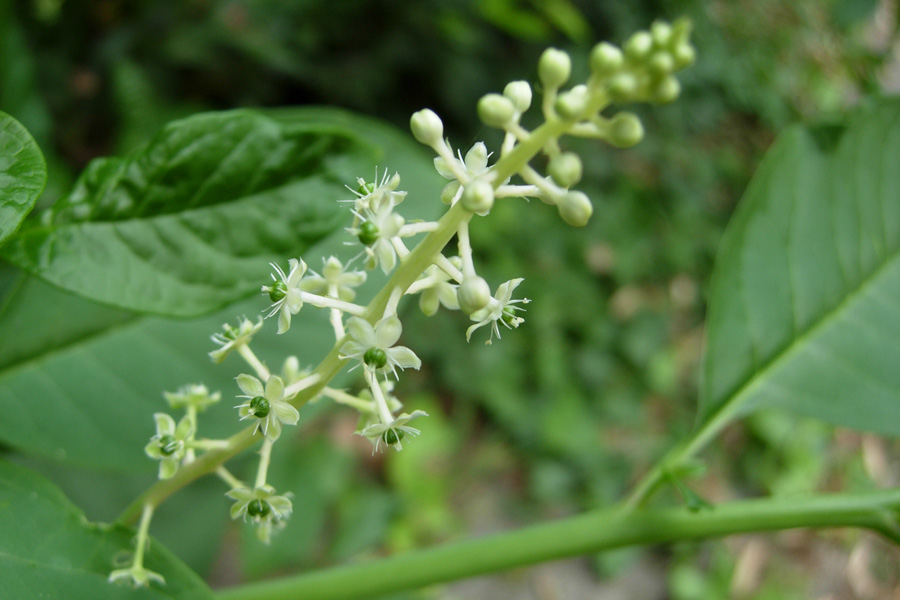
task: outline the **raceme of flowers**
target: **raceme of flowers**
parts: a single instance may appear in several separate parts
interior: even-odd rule
[[[504,131],[500,147],[492,153],[482,141],[461,152],[444,137],[442,120],[428,108],[411,115],[412,136],[435,152],[434,167],[448,181],[439,195],[448,210],[439,221],[410,221],[399,212],[408,193],[399,189],[402,178],[386,169],[371,181],[360,178],[347,201],[349,225],[346,230],[356,248],[348,259],[326,257],[318,273],[301,257],[289,257],[286,268],[272,262],[271,282],[260,288],[271,304],[262,310],[266,318],[277,317],[277,334],[289,333],[296,315],[307,306],[325,309],[336,339],[319,368],[303,370],[295,357],[287,357],[280,373],[273,374],[250,347],[265,321],[244,318],[211,336],[217,347],[210,352],[211,360],[220,364],[236,353],[253,372],[236,376],[237,419],[252,423],[252,436],[262,441],[254,484],[245,483],[220,465],[215,472],[230,486],[226,495],[234,501],[231,516],[252,523],[264,543],[294,512],[289,495],[279,495],[267,479],[272,447],[288,427],[299,423],[298,405],[324,397],[360,413],[358,435],[371,441],[374,453],[390,446],[401,451],[403,442],[422,433],[409,423],[428,416],[423,410],[407,411],[393,393],[394,383],[408,369],[420,369],[421,361],[414,350],[399,344],[404,329],[398,309],[404,296],[418,296],[418,307],[429,317],[442,309],[465,313],[470,323],[464,332],[467,341],[486,329],[486,344],[524,323],[526,298],[516,296],[522,277],[496,283],[496,289],[477,273],[468,228],[479,218],[489,216],[495,202],[508,198],[535,198],[554,207],[566,224],[584,226],[594,210],[587,195],[572,188],[581,181],[582,161],[576,153],[562,150],[560,139],[566,135],[599,139],[619,148],[634,145],[642,139],[643,129],[637,115],[614,107],[631,102],[666,103],[676,98],[681,88],[674,74],[694,61],[694,51],[689,42],[689,24],[683,20],[672,24],[657,22],[649,30],[636,33],[620,48],[604,42],[594,47],[589,58],[591,72],[586,81],[564,88],[571,76],[571,60],[565,52],[550,48],[541,55],[538,65],[544,123],[530,131],[521,124],[521,117],[532,106],[532,86],[523,80],[509,83],[501,93],[486,94],[476,106],[483,124]],[[155,413],[156,431],[145,448],[147,456],[159,461],[159,479],[169,479],[195,460],[197,453],[231,449],[232,441],[198,438],[198,415],[221,399],[197,383],[165,396],[171,408],[186,412],[179,420],[166,413]],[[111,579],[145,585],[162,579],[142,566],[142,551],[154,505],[145,505],[133,567],[115,571]],[[329,379],[344,366],[362,371],[363,389],[355,393],[328,387]],[[390,276],[368,305],[356,304],[357,290],[374,268]],[[528,163],[540,153],[546,157],[546,174],[542,174]],[[447,246],[456,239],[455,253]]]

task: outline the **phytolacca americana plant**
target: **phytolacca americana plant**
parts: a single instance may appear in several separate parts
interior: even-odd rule
[[[273,445],[287,426],[298,424],[298,407],[316,398],[329,398],[361,413],[357,433],[373,442],[373,452],[389,445],[400,451],[404,439],[421,433],[409,421],[427,416],[423,410],[404,411],[403,403],[393,395],[393,383],[405,369],[418,369],[422,363],[413,350],[398,344],[403,328],[398,308],[404,296],[417,295],[424,314],[433,315],[440,307],[465,313],[471,322],[463,334],[470,340],[482,326],[488,330],[486,343],[524,322],[523,311],[528,299],[514,297],[524,280],[514,277],[493,287],[476,270],[469,233],[470,222],[489,215],[495,203],[508,198],[535,198],[556,208],[561,218],[572,226],[584,226],[592,216],[592,203],[584,193],[573,189],[582,179],[582,161],[577,154],[561,149],[560,140],[566,136],[600,139],[620,148],[635,145],[643,136],[642,124],[633,113],[611,109],[619,103],[673,101],[681,88],[674,74],[695,60],[686,20],[671,25],[660,22],[630,38],[623,49],[602,42],[591,51],[588,80],[565,89],[571,74],[571,58],[563,51],[548,48],[538,62],[543,123],[530,131],[521,124],[521,117],[532,106],[532,87],[525,81],[510,82],[501,93],[486,94],[476,107],[483,124],[504,131],[502,145],[493,153],[480,141],[463,153],[445,138],[441,118],[426,108],[410,118],[414,138],[435,150],[435,169],[449,181],[439,195],[447,210],[438,221],[407,221],[399,207],[408,194],[400,189],[401,176],[386,169],[371,182],[359,178],[351,203],[349,233],[360,248],[348,261],[328,257],[318,274],[300,257],[289,259],[286,271],[274,263],[272,281],[261,289],[272,303],[265,314],[277,317],[279,335],[290,332],[292,317],[308,305],[326,310],[336,341],[317,368],[302,371],[295,357],[287,357],[280,373],[272,373],[251,349],[252,338],[262,325],[242,318],[237,328],[227,325],[212,338],[219,347],[209,354],[216,363],[237,351],[254,373],[237,375],[238,418],[254,425],[226,440],[197,439],[197,414],[218,399],[198,385],[180,392],[187,413],[179,423],[164,413],[156,414],[157,430],[146,450],[150,457],[161,461],[160,476],[166,484],[149,490],[134,504],[141,517],[132,567],[115,571],[110,579],[129,580],[138,586],[163,579],[143,567],[142,560],[153,510],[171,492],[206,472],[214,472],[228,484],[233,516],[255,524],[264,542],[294,511],[288,494],[279,495],[267,479]],[[240,481],[222,465],[227,459],[261,440],[260,459],[253,485]],[[358,260],[365,269],[379,268],[390,277],[385,285],[366,305],[356,303],[355,288],[366,280],[365,272],[352,268]],[[328,386],[333,377],[345,367],[361,368],[365,385],[357,395]],[[548,158],[545,175],[529,164],[539,154]],[[456,238],[455,255],[447,246]]]

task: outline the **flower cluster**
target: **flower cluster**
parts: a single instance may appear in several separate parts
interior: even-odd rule
[[[322,262],[321,274],[309,268],[303,257],[289,258],[286,269],[272,262],[271,283],[260,287],[271,303],[265,317],[277,317],[277,334],[286,334],[304,305],[326,309],[335,339],[333,349],[316,369],[302,371],[295,357],[288,357],[280,374],[273,374],[249,347],[264,323],[241,318],[236,327],[227,324],[212,338],[217,346],[209,355],[218,364],[235,352],[255,373],[236,376],[238,419],[254,423],[243,437],[262,441],[254,484],[244,483],[221,466],[215,471],[228,485],[232,517],[255,524],[259,538],[266,543],[294,511],[289,495],[279,495],[266,478],[274,444],[287,426],[299,423],[299,405],[323,397],[360,412],[357,434],[371,441],[374,453],[388,446],[402,450],[402,441],[421,433],[409,423],[427,415],[423,410],[406,411],[394,392],[394,383],[406,369],[420,369],[421,361],[412,349],[399,344],[404,330],[398,309],[404,296],[418,295],[418,306],[429,317],[442,308],[463,313],[470,319],[464,335],[468,341],[480,328],[487,328],[487,345],[500,338],[501,328],[519,328],[527,298],[513,298],[523,279],[514,277],[493,287],[477,271],[469,231],[479,217],[489,216],[496,202],[508,198],[535,198],[554,207],[565,223],[584,227],[594,211],[587,195],[573,188],[582,178],[582,158],[562,149],[560,141],[565,135],[603,140],[616,147],[634,146],[643,136],[642,124],[633,113],[614,110],[617,105],[636,101],[669,102],[681,91],[674,74],[694,61],[688,22],[660,23],[631,37],[621,49],[602,42],[591,51],[588,80],[564,89],[571,75],[571,59],[565,52],[550,48],[541,55],[538,65],[544,123],[529,131],[520,122],[533,103],[533,89],[527,81],[512,81],[499,93],[486,94],[477,104],[478,115],[485,125],[504,131],[503,141],[495,153],[478,141],[463,154],[445,139],[442,120],[428,108],[411,115],[412,136],[435,151],[434,167],[447,181],[439,196],[448,209],[440,221],[410,221],[398,211],[407,196],[398,173],[377,172],[371,182],[359,178],[350,203],[348,232],[361,250],[346,263],[331,255]],[[237,440],[197,440],[197,415],[221,399],[197,384],[165,396],[170,405],[187,413],[179,422],[165,412],[154,415],[157,430],[144,451],[159,462],[159,478],[170,478],[199,451],[222,450],[229,456],[239,449]],[[389,279],[367,305],[356,304],[357,288],[367,281],[366,272],[350,268],[359,259],[366,270],[380,269]],[[329,380],[344,366],[361,369],[365,385],[357,394],[328,387]],[[131,568],[112,575],[145,585],[159,576],[145,570],[138,555]],[[546,159],[545,175],[528,164],[541,153]],[[144,542],[153,506],[146,505],[141,527]],[[406,245],[416,236],[427,236],[418,244]],[[446,248],[455,239],[455,253]]]

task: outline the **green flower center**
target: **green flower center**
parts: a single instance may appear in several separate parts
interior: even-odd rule
[[[255,499],[248,504],[247,509],[247,514],[252,517],[257,517],[262,518],[267,516],[271,511],[269,504],[263,500],[259,499]]]
[[[372,193],[376,188],[375,182],[363,182],[358,186],[357,191],[358,193],[364,196]]]
[[[172,456],[178,449],[180,444],[174,436],[166,434],[160,437],[159,442],[160,453],[165,456]]]
[[[376,368],[383,368],[387,363],[387,356],[385,351],[380,348],[374,347],[368,349],[365,353],[363,359],[366,365]]]
[[[287,288],[286,284],[282,280],[274,282],[269,291],[269,297],[272,302],[277,302],[281,300],[286,296],[287,292]]]
[[[380,233],[378,226],[371,222],[366,221],[360,225],[358,238],[361,243],[367,246],[374,244],[378,240]]]
[[[389,429],[382,434],[382,439],[386,444],[390,445],[394,445],[398,443],[405,437],[405,433],[399,429]]]
[[[267,417],[270,411],[270,404],[267,399],[261,396],[257,396],[250,401],[249,408],[252,415],[260,419]]]

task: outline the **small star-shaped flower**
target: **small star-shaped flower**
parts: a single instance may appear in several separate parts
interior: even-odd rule
[[[258,419],[257,430],[262,430],[268,439],[275,441],[280,436],[282,429],[282,424],[295,425],[299,419],[299,412],[284,397],[284,384],[281,378],[274,375],[270,376],[264,388],[261,382],[251,375],[241,374],[236,379],[238,385],[244,393],[238,398],[246,398],[245,402],[237,406],[241,420],[252,418]]]

